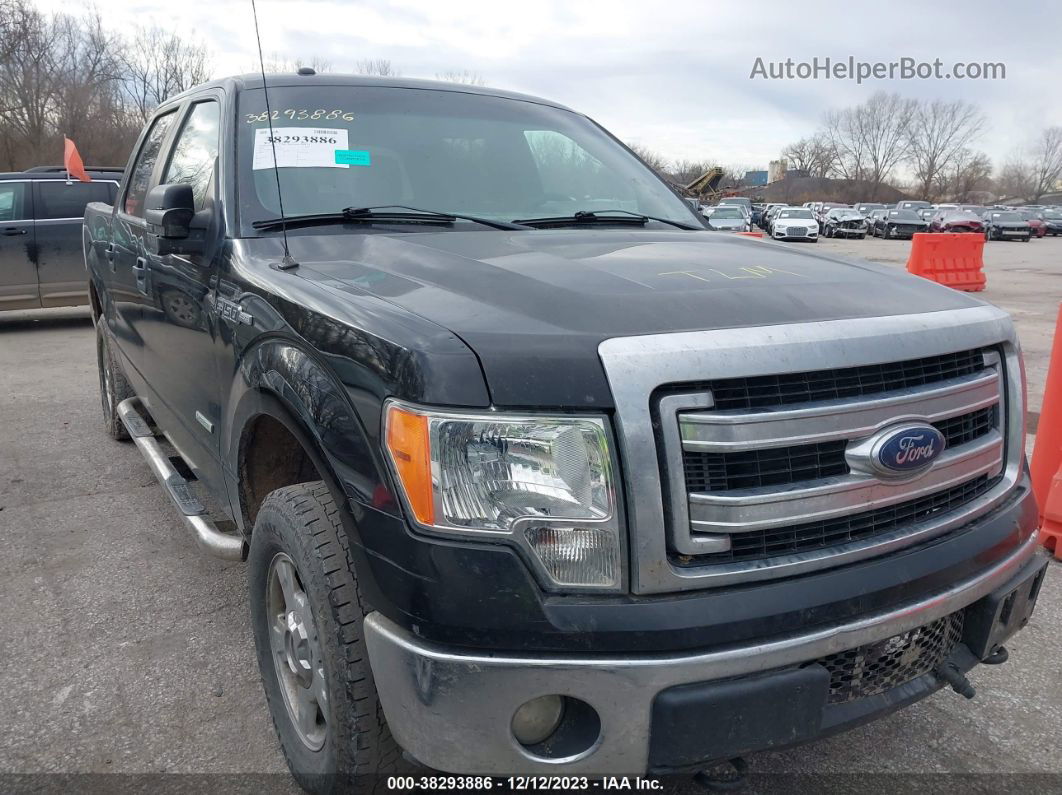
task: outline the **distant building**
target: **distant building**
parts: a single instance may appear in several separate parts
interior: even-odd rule
[[[744,186],[755,187],[765,186],[768,182],[768,171],[764,170],[753,170],[746,171],[742,183]]]
[[[784,158],[779,160],[770,161],[768,168],[767,184],[770,184],[784,179],[786,175],[787,162]]]

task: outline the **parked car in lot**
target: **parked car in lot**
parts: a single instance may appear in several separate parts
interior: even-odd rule
[[[937,210],[930,221],[928,232],[972,233],[983,234],[984,226],[982,219],[976,213],[954,209]]]
[[[1021,208],[1016,211],[1019,216],[1028,223],[1033,237],[1042,238],[1047,234],[1048,229],[1042,211],[1038,209]]]
[[[816,220],[820,227],[824,225],[826,215],[831,209],[838,208],[842,208],[851,209],[850,205],[837,202],[821,202],[813,212]]]
[[[49,307],[84,305],[88,303],[82,248],[82,222],[86,204],[91,201],[113,201],[121,175],[121,169],[87,169],[92,182],[68,181],[65,170],[58,167],[39,167],[23,172],[0,173],[0,311]]]
[[[899,202],[895,205],[895,209],[900,210],[905,210],[916,211],[923,208],[928,208],[932,206],[930,202],[919,200],[904,200]]]
[[[915,233],[928,231],[928,223],[919,216],[914,210],[896,209],[876,210],[872,216],[871,235],[887,239],[891,238],[910,239]]]
[[[810,209],[799,207],[782,207],[776,214],[772,220],[770,230],[771,238],[778,240],[809,240],[813,242],[817,242],[819,231],[819,225]]]
[[[868,722],[945,687],[971,694],[966,673],[980,662],[1005,663],[1009,638],[1029,621],[1046,568],[1024,456],[1022,355],[1010,317],[1002,310],[924,279],[705,230],[704,221],[653,172],[588,118],[549,101],[475,86],[347,75],[269,74],[215,80],[161,103],[140,135],[114,204],[90,203],[84,216],[85,253],[105,432],[135,442],[197,544],[224,559],[246,562],[250,622],[266,698],[284,758],[308,791],[382,790],[388,776],[411,768],[489,776],[622,776],[697,770],[719,760],[808,741]],[[183,291],[198,322],[184,322],[161,306],[157,280]],[[154,587],[155,564],[102,546],[97,554],[143,568],[144,587]],[[783,208],[774,229],[815,226],[807,208]],[[229,610],[204,592],[197,610]],[[584,153],[557,168],[555,151]]]
[[[864,239],[867,232],[867,225],[866,218],[857,209],[842,207],[838,207],[829,210],[825,215],[821,230],[824,237],[854,237],[858,239]]]
[[[1028,243],[1032,235],[1032,229],[1030,225],[1018,212],[1007,210],[994,210],[989,211],[984,218],[984,233],[987,240],[1020,240]]]
[[[1045,235],[1056,236],[1062,233],[1062,211],[1054,209],[1047,209],[1043,211],[1043,218],[1045,226]]]
[[[861,214],[868,218],[874,210],[881,209],[886,209],[887,205],[880,203],[858,203],[854,205],[854,209],[858,210]]]
[[[751,231],[751,222],[744,209],[734,205],[718,205],[708,208],[703,214],[712,228],[719,231],[742,232]]]
[[[777,213],[777,211],[783,207],[788,206],[783,203],[767,203],[764,208],[761,218],[760,227],[766,231],[769,231],[770,222]]]
[[[922,208],[919,208],[915,211],[920,218],[928,223],[930,223],[932,219],[937,213],[937,208],[933,207],[926,207]]]

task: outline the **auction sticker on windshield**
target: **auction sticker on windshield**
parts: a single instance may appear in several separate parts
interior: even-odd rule
[[[349,164],[337,162],[336,150],[348,150],[348,131],[344,129],[297,127],[256,128],[253,155],[252,170],[273,169],[275,152],[277,166],[281,168],[325,167],[332,168],[349,168]]]

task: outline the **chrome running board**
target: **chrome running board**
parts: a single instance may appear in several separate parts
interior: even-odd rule
[[[204,550],[217,557],[229,560],[243,560],[245,543],[242,538],[221,532],[209,517],[205,508],[195,495],[188,482],[177,470],[163,451],[152,430],[139,410],[140,398],[133,397],[122,401],[117,408],[118,415],[156,477],[172,499],[186,525],[191,531],[198,545]]]

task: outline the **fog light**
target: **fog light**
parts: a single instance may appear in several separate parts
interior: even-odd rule
[[[614,587],[619,586],[620,559],[618,538],[615,529],[603,527],[574,527],[537,526],[526,529],[526,536],[529,546],[539,559],[547,575],[558,585],[579,586]]]
[[[564,712],[564,698],[558,695],[548,695],[535,698],[526,702],[515,711],[511,724],[513,735],[523,746],[533,746],[545,741],[554,733],[561,722]]]

